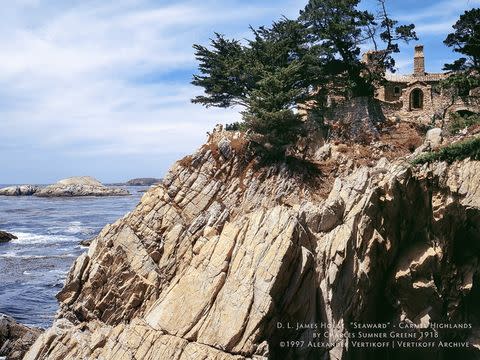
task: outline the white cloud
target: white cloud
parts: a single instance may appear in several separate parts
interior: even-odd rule
[[[80,155],[167,153],[189,151],[204,140],[206,131],[216,123],[237,121],[239,117],[237,111],[205,109],[190,103],[190,99],[201,91],[188,84],[188,74],[196,70],[192,44],[196,42],[206,43],[214,30],[226,29],[232,35],[243,33],[249,22],[277,18],[281,12],[280,6],[270,7],[265,5],[243,6],[238,0],[220,1],[182,1],[165,6],[152,1],[76,1],[55,3],[37,0],[23,0],[10,3],[5,7],[6,21],[0,25],[0,102],[0,116],[2,127],[0,138],[4,149],[32,148],[59,151]],[[158,80],[149,81],[152,76]]]
[[[405,23],[412,23],[416,24],[416,32],[421,37],[429,35],[433,35],[446,34],[452,31],[452,25],[457,21],[460,14],[467,10],[476,6],[480,5],[480,0],[445,0],[441,1],[437,1],[435,4],[425,7],[420,7],[415,10],[417,11],[409,11],[396,15],[396,19]]]

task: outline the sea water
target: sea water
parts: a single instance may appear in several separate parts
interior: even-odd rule
[[[76,258],[89,248],[80,245],[79,241],[93,238],[105,225],[115,221],[133,209],[139,201],[146,187],[128,187],[131,196],[109,197],[45,198],[38,198],[33,196],[15,197],[0,196],[0,229],[14,234],[19,238],[6,243],[0,243],[0,312],[11,316],[21,323],[42,327],[49,327],[59,306],[55,296],[62,288],[69,269]]]

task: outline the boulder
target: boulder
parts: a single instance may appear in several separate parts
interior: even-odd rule
[[[19,185],[17,186],[13,186],[7,187],[0,189],[0,195],[9,196],[29,196],[35,194],[40,188],[39,186],[31,185]]]
[[[3,314],[0,314],[0,356],[4,356],[10,360],[21,360],[28,349],[35,341],[42,331],[41,329],[35,328],[31,328],[16,322],[13,318]]]
[[[4,231],[0,231],[0,243],[8,242],[14,239],[16,239],[18,238],[14,235]]]
[[[441,145],[442,141],[442,129],[438,128],[434,128],[429,130],[428,130],[426,134],[425,143],[430,145],[431,148],[435,148]]]
[[[80,177],[73,177],[61,180],[54,184],[41,189],[35,193],[35,196],[42,197],[64,197],[97,196],[122,196],[129,195],[128,191],[122,188],[112,187],[107,187],[97,180],[88,176],[84,176]]]

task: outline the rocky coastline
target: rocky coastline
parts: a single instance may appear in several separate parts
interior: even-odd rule
[[[346,348],[337,335],[355,331],[353,323],[405,323],[417,328],[427,328],[437,323],[468,323],[471,327],[462,333],[462,340],[471,345],[461,352],[472,359],[480,354],[480,314],[475,304],[480,272],[478,247],[480,230],[480,162],[467,159],[451,163],[441,162],[414,166],[407,159],[410,155],[404,130],[414,137],[415,128],[396,125],[388,137],[388,144],[365,147],[358,145],[329,144],[329,151],[311,151],[321,172],[307,174],[285,165],[257,166],[255,160],[245,161],[242,148],[243,135],[217,129],[196,153],[177,162],[159,185],[148,190],[135,210],[113,224],[106,226],[92,242],[87,253],[77,259],[58,298],[61,305],[54,324],[42,334],[26,354],[25,359],[207,359],[368,359],[364,352]],[[324,324],[321,341],[330,346],[281,348],[282,339],[306,341],[314,336],[313,326],[289,327],[277,324]],[[374,358],[406,358],[413,353],[396,353],[387,348],[377,352]],[[419,349],[415,354],[425,359],[434,359],[437,354]],[[452,334],[440,331],[439,335],[447,342]]]

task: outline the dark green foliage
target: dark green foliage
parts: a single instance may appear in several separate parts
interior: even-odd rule
[[[208,106],[228,107],[241,104],[245,109],[243,115],[245,127],[257,135],[257,145],[277,155],[284,154],[287,146],[295,142],[302,133],[302,120],[293,110],[297,104],[312,98],[309,72],[313,71],[318,57],[309,55],[310,50],[306,44],[306,33],[304,27],[296,21],[282,19],[268,28],[251,29],[255,39],[248,41],[248,45],[241,45],[237,40],[226,40],[218,33],[211,43],[212,51],[200,45],[195,45],[197,59],[201,62],[199,68],[202,75],[195,75],[192,84],[202,86],[205,90],[205,95],[197,97],[191,101]]]
[[[480,137],[476,137],[465,141],[452,144],[441,149],[437,151],[421,155],[412,161],[413,165],[428,163],[438,161],[445,161],[449,163],[467,158],[471,158],[473,160],[480,160]]]
[[[454,51],[466,56],[460,58],[449,64],[445,64],[444,69],[455,73],[443,81],[442,87],[453,89],[455,95],[462,97],[468,96],[471,89],[476,88],[480,86],[480,8],[474,8],[461,15],[459,19],[453,26],[455,31],[447,36],[444,42],[447,46],[452,47]]]
[[[329,81],[341,82],[343,88],[355,95],[373,94],[373,87],[361,74],[364,67],[360,60],[360,51],[358,39],[362,36],[362,29],[369,25],[374,25],[374,18],[372,14],[356,9],[360,0],[310,0],[304,9],[300,13],[299,19],[308,30],[310,43],[314,46],[325,49],[326,61],[324,65],[327,70],[325,75],[330,75]]]
[[[226,124],[225,126],[225,130],[228,131],[246,131],[247,129],[244,122],[233,122],[235,123]]]
[[[452,47],[454,51],[466,56],[455,61],[454,63],[445,65],[445,69],[454,71],[461,70],[465,70],[470,68],[478,70],[480,69],[480,8],[475,8],[463,13],[453,27],[455,31],[447,36],[444,42],[448,47]]]
[[[461,114],[455,113],[451,113],[450,115],[449,128],[449,133],[454,134],[461,130],[465,128],[467,128],[473,125],[480,124],[480,114],[466,114],[462,116]]]
[[[308,30],[310,42],[315,46],[326,49],[325,75],[317,85],[324,85],[326,80],[332,84],[340,84],[332,88],[339,88],[344,91],[343,95],[348,97],[363,96],[373,96],[375,82],[382,81],[385,69],[394,71],[395,62],[391,54],[399,52],[398,41],[409,41],[417,38],[414,29],[414,25],[400,25],[388,15],[384,0],[379,1],[379,11],[377,17],[366,11],[360,11],[357,7],[361,0],[310,0],[304,10],[300,12],[299,20],[305,25]],[[372,41],[376,51],[375,60],[378,66],[373,68],[360,61],[360,44]],[[379,40],[386,45],[384,49],[378,49]]]
[[[196,59],[200,62],[199,69],[201,75],[194,75],[192,84],[204,87],[205,95],[196,97],[191,101],[194,103],[199,103],[206,106],[227,107],[238,105],[246,106],[246,102],[248,98],[248,92],[254,87],[257,80],[248,67],[247,58],[244,47],[236,40],[225,39],[222,35],[215,33],[215,38],[211,40],[211,50],[203,46],[195,44],[193,46],[196,51]]]

